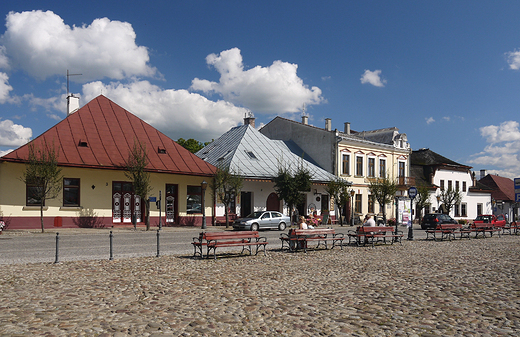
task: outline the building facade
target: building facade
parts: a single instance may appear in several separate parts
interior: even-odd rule
[[[320,167],[337,176],[352,182],[351,190],[355,193],[352,202],[345,206],[345,215],[347,219],[358,218],[365,214],[371,214],[382,215],[383,211],[371,195],[369,189],[370,182],[379,178],[388,178],[393,180],[397,183],[399,190],[393,203],[388,205],[385,211],[387,218],[395,217],[399,224],[409,219],[410,204],[406,191],[414,183],[410,176],[410,167],[409,162],[411,149],[405,134],[400,134],[398,128],[391,128],[359,132],[351,130],[350,123],[345,123],[343,132],[332,130],[332,123],[330,119],[325,119],[325,127],[321,128],[309,125],[307,119],[304,115],[301,123],[283,118],[276,117],[259,131],[270,138],[294,142],[314,159]]]
[[[146,169],[150,174],[151,191],[149,196],[161,200],[161,210],[157,208],[155,202],[150,204],[150,221],[152,225],[159,223],[159,212],[162,225],[202,225],[202,198],[206,200],[205,212],[211,222],[213,201],[210,193],[203,193],[202,181],[208,182],[214,174],[216,168],[188,151],[142,120],[103,96],[99,96],[78,110],[71,113],[62,121],[29,143],[0,158],[0,216],[9,222],[9,228],[40,228],[40,201],[34,198],[34,191],[40,186],[28,186],[20,179],[26,167],[30,145],[40,149],[52,147],[56,150],[62,177],[61,193],[57,198],[44,201],[44,228],[90,226],[89,221],[104,226],[131,225],[133,217],[139,224],[144,221],[145,203],[134,191],[132,182],[126,177],[124,163],[135,143],[144,145],[148,161]]]

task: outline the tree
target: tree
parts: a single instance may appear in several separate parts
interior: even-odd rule
[[[460,203],[462,198],[461,192],[450,187],[446,189],[441,189],[440,198],[440,200],[444,206],[444,213],[449,215],[454,205]]]
[[[197,152],[207,145],[211,143],[212,142],[205,142],[203,143],[194,139],[191,138],[186,140],[182,138],[179,138],[176,142],[183,147],[193,153]]]
[[[343,225],[343,221],[342,217],[344,205],[350,202],[350,197],[348,189],[349,185],[344,179],[338,178],[335,180],[331,181],[327,184],[326,191],[330,196],[334,198],[339,214],[340,219],[339,220],[341,225]]]
[[[383,220],[386,225],[386,204],[391,203],[394,198],[397,191],[397,185],[395,181],[387,177],[383,178],[377,178],[370,180],[369,185],[369,190],[371,194],[379,204],[383,212]]]
[[[419,185],[417,188],[418,192],[416,197],[415,199],[417,214],[420,223],[422,219],[422,212],[424,208],[429,206],[431,205],[430,198],[430,192],[429,188],[425,185]]]
[[[303,201],[304,195],[301,193],[310,191],[312,185],[310,172],[300,164],[294,174],[285,166],[281,165],[279,166],[278,175],[273,180],[275,184],[274,188],[279,198],[285,201],[288,206],[292,221],[293,219],[293,214],[294,206],[297,205]]]
[[[35,203],[38,202],[40,207],[40,216],[42,233],[44,232],[43,211],[46,200],[57,198],[62,188],[62,183],[63,177],[61,174],[61,168],[58,167],[58,154],[53,142],[50,147],[45,140],[42,148],[36,147],[33,142],[29,144],[29,153],[25,171],[20,179],[28,186],[27,191],[27,197],[32,199]]]
[[[226,228],[229,228],[229,214],[228,210],[231,203],[234,199],[240,192],[243,185],[243,179],[240,175],[233,172],[228,167],[218,166],[212,183],[210,183],[210,187],[219,200],[224,204],[225,210],[226,224]]]
[[[126,170],[125,175],[128,179],[132,181],[135,195],[137,195],[141,198],[141,202],[145,202],[146,213],[145,218],[146,230],[150,230],[150,221],[149,217],[150,211],[150,203],[148,196],[152,189],[150,182],[150,173],[145,170],[148,164],[146,145],[142,143],[138,140],[134,139],[134,144],[124,165]]]

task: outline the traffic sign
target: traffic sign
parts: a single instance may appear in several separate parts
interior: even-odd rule
[[[520,202],[520,178],[516,178],[514,179],[515,193],[515,202]]]
[[[417,188],[412,186],[412,187],[409,188],[408,193],[409,197],[412,199],[413,199],[417,196],[418,192]]]

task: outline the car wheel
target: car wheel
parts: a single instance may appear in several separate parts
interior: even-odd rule
[[[251,225],[251,231],[258,231],[259,227],[258,224],[255,223]]]
[[[286,228],[286,224],[283,222],[281,222],[278,227],[278,228],[280,231],[284,231]]]

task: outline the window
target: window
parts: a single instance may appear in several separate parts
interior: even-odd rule
[[[369,158],[368,161],[368,176],[371,177],[375,177],[375,158]]]
[[[41,202],[42,186],[39,184],[27,184],[26,187],[26,205],[29,206],[40,206]]]
[[[355,197],[355,207],[354,211],[357,213],[361,213],[362,209],[362,195],[360,194],[356,194]]]
[[[386,176],[386,159],[380,159],[379,162],[379,177],[381,178],[385,178]]]
[[[462,203],[461,206],[461,215],[462,217],[466,217],[467,215],[467,205],[466,203]]]
[[[356,176],[363,176],[363,157],[359,156],[357,156],[356,159]]]
[[[440,180],[440,189],[443,190],[444,190],[445,185],[444,180]]]
[[[63,207],[80,207],[80,179],[76,178],[63,178]]]
[[[477,206],[477,215],[482,215],[482,213],[483,205],[480,203],[478,203]]]
[[[455,187],[456,191],[459,191],[460,190],[459,181],[456,181],[455,183]]]
[[[455,217],[460,217],[460,204],[456,204],[455,203],[454,208]]]
[[[399,162],[399,177],[405,177],[405,162]]]
[[[187,213],[190,214],[195,214],[202,213],[202,197],[201,186],[187,186]]]
[[[251,151],[246,151],[247,155],[251,158],[249,159],[257,159],[257,158],[253,152]]]
[[[369,195],[368,200],[368,213],[375,213],[375,203],[374,201],[375,199],[373,195]]]
[[[342,157],[342,174],[346,175],[350,175],[350,155],[348,154],[343,154]]]
[[[450,180],[448,180],[448,190],[451,190],[452,188],[452,181]]]
[[[467,181],[463,181],[462,186],[462,191],[465,192],[466,192],[466,187],[467,189],[466,182]]]

